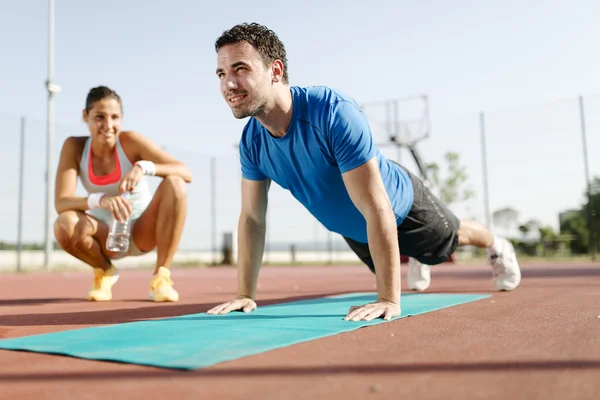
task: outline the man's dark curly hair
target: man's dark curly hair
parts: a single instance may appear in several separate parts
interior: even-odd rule
[[[216,53],[221,48],[226,45],[242,42],[246,42],[253,46],[259,53],[266,67],[270,67],[273,61],[280,60],[283,64],[283,75],[282,79],[285,84],[289,83],[286,53],[285,47],[276,34],[265,26],[255,23],[243,23],[237,25],[226,31],[216,40],[215,45]]]

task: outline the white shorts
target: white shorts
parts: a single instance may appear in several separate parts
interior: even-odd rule
[[[116,253],[109,258],[114,259],[118,259],[123,258],[129,256],[140,256],[145,254],[149,252],[140,250],[136,245],[133,239],[133,235],[130,235],[129,246],[128,251],[123,253]],[[95,208],[97,209],[88,210],[87,213],[92,216],[103,222],[110,227],[113,221],[113,217],[110,211],[106,209],[100,208]],[[143,212],[144,210],[139,211],[134,209],[131,220],[131,225],[130,229],[133,230],[133,227]]]

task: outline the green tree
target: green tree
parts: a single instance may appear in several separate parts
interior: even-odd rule
[[[584,254],[590,252],[589,217],[589,211],[591,207],[592,219],[592,223],[594,228],[596,249],[597,253],[600,249],[600,177],[595,177],[591,185],[591,195],[588,200],[587,191],[585,192],[585,203],[578,212],[574,213],[560,223],[560,229],[561,233],[574,235],[575,239],[571,243],[571,251],[574,253]]]
[[[539,232],[541,236],[540,228],[541,230],[541,224],[538,220],[532,219],[523,224],[519,226],[519,231],[525,236],[531,232]]]
[[[543,241],[550,241],[554,240],[557,236],[552,227],[548,226],[546,227],[541,227],[539,228],[540,236]]]
[[[560,227],[561,234],[569,234],[574,235],[574,239],[571,243],[571,252],[577,254],[584,254],[589,252],[589,232],[587,220],[582,214],[581,211],[573,214],[561,222]]]
[[[474,191],[466,186],[468,179],[467,168],[460,163],[460,157],[458,153],[454,152],[447,152],[444,158],[447,164],[445,169],[446,173],[443,178],[440,173],[441,167],[436,163],[431,163],[426,165],[426,169],[430,175],[433,186],[438,189],[440,199],[447,205],[457,202],[466,201],[474,196]]]

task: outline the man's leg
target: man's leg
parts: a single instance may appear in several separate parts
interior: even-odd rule
[[[105,250],[103,245],[108,234],[108,226],[103,222],[81,211],[67,211],[60,214],[54,224],[54,233],[57,241],[63,250],[91,266],[94,270],[94,284],[88,295],[88,300],[107,301],[112,298],[111,288],[117,281],[120,275],[109,259],[114,254]]]
[[[459,220],[444,203],[440,200],[414,175],[405,169],[411,178],[414,192],[414,199],[413,206],[408,216],[398,228],[399,241],[402,253],[412,258],[409,264],[408,285],[410,289],[423,290],[429,286],[430,282],[429,266],[439,264],[448,260],[459,246],[471,245],[486,249],[488,254],[496,285],[499,290],[511,290],[517,287],[520,282],[521,276],[513,247],[507,240],[494,237],[489,230],[476,221]]]
[[[491,248],[494,243],[495,239],[491,232],[483,225],[476,221],[470,220],[460,220],[460,227],[458,232],[459,240],[459,246],[464,246],[471,245],[480,248],[485,248],[483,249]]]
[[[184,180],[175,176],[167,176],[160,184],[152,200],[144,212],[135,223],[132,232],[132,238],[136,247],[145,252],[157,248],[157,260],[153,278],[151,282],[149,296],[155,301],[178,301],[179,297],[177,292],[172,287],[173,283],[170,277],[170,269],[173,258],[178,247],[183,230],[187,212],[187,188]]]
[[[459,239],[459,246],[471,245],[480,248],[486,249],[489,261],[493,271],[496,287],[500,290],[504,290],[509,291],[514,289],[519,285],[521,278],[520,267],[519,267],[514,248],[511,242],[505,239],[493,236],[491,232],[483,225],[476,221],[468,220],[461,220],[458,233]]]

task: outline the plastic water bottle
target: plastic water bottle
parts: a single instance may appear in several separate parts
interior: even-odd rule
[[[122,253],[127,252],[129,247],[131,222],[129,219],[123,222],[119,222],[119,220],[113,217],[106,243],[106,248],[108,251]],[[129,192],[123,194],[122,197],[127,200],[129,199]]]

